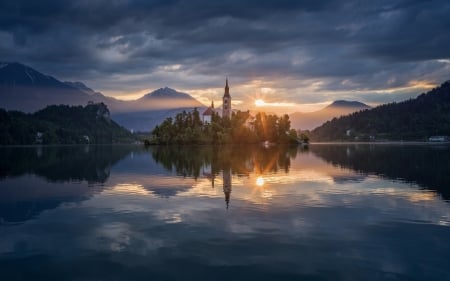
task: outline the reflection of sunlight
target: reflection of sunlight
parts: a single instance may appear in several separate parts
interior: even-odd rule
[[[199,179],[193,184],[192,188],[180,194],[180,196],[188,196],[197,195],[211,197],[220,197],[224,194],[223,193],[218,191],[221,189],[216,187],[221,187],[223,185],[223,181],[220,179],[214,179],[214,188],[213,185],[212,179],[206,178],[203,179]]]
[[[179,223],[183,221],[182,216],[180,213],[176,212],[176,210],[160,210],[160,211],[156,213],[156,217],[161,220],[166,222],[167,223],[171,224],[175,223]]]
[[[415,203],[425,201],[432,201],[437,199],[438,197],[437,193],[433,191],[415,190],[409,190],[399,189],[394,187],[391,187],[387,188],[377,188],[372,191],[373,193],[377,194],[381,194],[384,196],[386,195],[403,197],[404,198],[413,203]]]
[[[262,197],[265,198],[271,198],[273,196],[273,192],[270,190],[264,190],[262,194]]]
[[[311,170],[304,170],[300,171],[296,171],[295,173],[285,174],[272,174],[264,176],[264,178],[261,177],[263,184],[270,183],[284,184],[288,184],[302,182],[309,182],[326,183],[331,185],[335,184],[333,178],[323,173]],[[256,184],[259,186],[258,178]]]
[[[104,192],[106,194],[120,194],[139,195],[150,195],[150,192],[143,187],[142,185],[136,184],[118,184],[111,189]]]
[[[99,240],[104,242],[106,247],[110,250],[114,252],[120,252],[130,245],[130,230],[128,224],[116,222],[111,223],[99,226],[95,231],[95,236]]]
[[[265,182],[264,178],[262,176],[258,176],[256,180],[256,185],[259,186],[263,186]]]

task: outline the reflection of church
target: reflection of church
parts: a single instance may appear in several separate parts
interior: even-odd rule
[[[230,200],[230,197],[232,189],[231,173],[231,169],[229,168],[223,170],[223,191],[225,196],[225,200],[227,209],[228,209]]]
[[[226,208],[228,209],[229,205],[232,188],[232,184],[231,169],[229,168],[225,168],[222,173],[223,181],[223,191],[225,196]],[[215,186],[215,179],[216,177],[213,171],[211,171],[211,166],[209,165],[204,167],[203,171],[203,175],[211,181],[211,187],[214,188]]]

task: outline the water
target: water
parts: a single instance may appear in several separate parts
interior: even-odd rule
[[[450,280],[450,204],[450,148],[445,146],[394,145],[313,145],[308,149],[285,147],[152,147],[147,150],[139,147],[115,146],[85,146],[0,148],[0,280]]]

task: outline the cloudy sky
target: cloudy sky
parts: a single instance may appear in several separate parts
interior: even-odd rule
[[[0,60],[21,62],[61,80],[81,81],[103,94],[125,99],[133,99],[158,88],[168,86],[191,94],[206,103],[213,97],[218,103],[223,93],[225,77],[229,78],[232,97],[237,107],[250,107],[255,99],[263,99],[267,104],[288,112],[312,110],[337,99],[357,100],[371,104],[398,101],[414,97],[432,87],[450,79],[450,2],[446,0],[437,1],[413,0],[342,1],[336,0],[311,1],[267,0],[212,1],[208,0],[83,0],[74,1],[44,0],[38,1],[6,0],[0,2]]]

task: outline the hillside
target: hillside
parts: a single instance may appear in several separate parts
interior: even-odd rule
[[[360,102],[356,101],[352,101],[338,100],[320,110],[312,112],[297,112],[290,114],[291,126],[296,129],[309,130],[313,129],[327,121],[332,119],[338,117],[362,110],[371,108],[369,106]]]
[[[350,114],[350,115],[334,119],[313,130],[311,136],[312,140],[317,141],[363,140],[426,140],[429,136],[436,135],[450,135],[450,80],[440,86],[416,98],[401,102],[382,105],[372,109]]]
[[[6,111],[0,108],[0,145],[17,145],[40,144],[83,144],[128,143],[133,142],[133,137],[131,133],[110,119],[110,114],[108,108],[103,104],[91,104],[84,107],[80,106],[55,105],[49,106],[44,109],[32,114],[15,111]]]
[[[126,128],[130,129],[145,131],[149,131],[157,124],[161,122],[165,119],[185,110],[189,111],[196,107],[200,109],[205,106],[188,94],[177,91],[168,87],[162,88],[147,94],[137,100],[125,101],[106,96],[90,88],[81,82],[62,82],[55,78],[44,74],[28,66],[18,63],[0,63],[0,107],[9,110],[16,110],[30,113],[44,108],[49,105],[85,105],[90,101],[97,103],[104,103],[111,111],[111,118]]]

